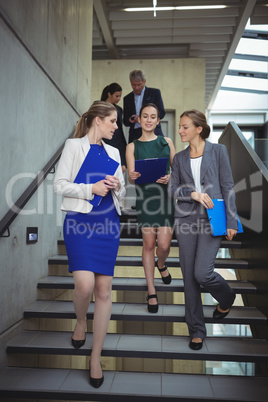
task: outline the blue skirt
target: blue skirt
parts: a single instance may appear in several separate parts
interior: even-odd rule
[[[120,236],[120,227],[119,216],[114,205],[110,191],[102,200],[98,207],[93,207],[92,211],[87,214],[72,212],[67,212],[64,222],[63,228],[64,238],[69,264],[69,272],[80,270],[84,270],[106,275],[114,276],[114,268],[118,251]]]

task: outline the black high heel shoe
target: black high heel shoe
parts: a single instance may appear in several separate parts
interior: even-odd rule
[[[158,311],[158,304],[154,305],[152,305],[148,303],[147,304],[148,312],[153,313],[157,313]],[[148,301],[150,300],[148,299],[156,298],[157,300],[157,295],[155,294],[149,295],[149,293],[146,299]]]
[[[104,380],[104,376],[103,376],[100,378],[95,378],[91,377],[91,374],[89,380],[90,386],[91,384],[94,388],[98,388],[103,384]]]
[[[98,388],[103,384],[104,380],[104,376],[103,376],[100,378],[94,378],[90,376],[89,382],[91,383],[89,384],[95,388]]]
[[[170,284],[172,279],[171,275],[169,274],[168,276],[164,277],[161,275],[161,273],[167,270],[168,268],[166,262],[163,268],[159,268],[158,265],[158,259],[156,262],[156,267],[158,268],[159,272],[160,272],[161,278],[164,284]]]
[[[86,330],[85,333],[85,339],[79,340],[74,340],[72,337],[71,340],[72,346],[76,349],[78,349],[82,347],[85,343],[86,339]]]
[[[81,347],[85,344],[86,339],[82,340],[74,340],[72,337],[71,340],[72,345],[75,349],[79,349]]]

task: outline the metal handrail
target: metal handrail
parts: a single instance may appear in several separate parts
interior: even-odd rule
[[[20,212],[42,183],[55,166],[59,160],[65,143],[65,140],[64,142],[48,162],[41,170],[26,189],[23,193],[12,206],[0,222],[0,238],[9,236],[3,236],[6,231],[8,231],[11,224],[19,214]],[[72,138],[73,134],[68,137],[68,138]]]
[[[0,237],[9,237],[3,235],[9,228],[11,224],[38,188],[57,163],[61,155],[62,150],[64,146],[64,143],[56,152],[53,156],[22,194],[9,210],[0,222]],[[10,31],[29,55],[42,72],[48,79],[61,96],[75,113],[80,116],[78,112],[61,89],[33,54],[26,44],[18,34],[3,14],[0,11],[0,18],[6,25]],[[72,133],[68,138],[74,137]]]

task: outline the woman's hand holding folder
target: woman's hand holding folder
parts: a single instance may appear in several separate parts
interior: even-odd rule
[[[105,180],[100,180],[92,185],[92,193],[101,197],[102,197],[106,196],[109,190],[109,187],[105,184]]]
[[[115,176],[107,175],[104,181],[106,185],[109,189],[119,191],[120,189],[120,183],[119,178]]]
[[[163,184],[168,184],[168,183],[170,179],[170,174],[168,174],[164,176],[157,180],[156,183]]]
[[[119,191],[120,189],[120,183],[118,178],[114,176],[108,175],[106,175],[105,179],[97,182],[92,185],[92,193],[102,197],[106,196],[109,191],[112,190]]]
[[[136,181],[141,175],[140,173],[134,170],[131,170],[129,173],[129,177],[131,184],[134,184],[135,183],[135,179]]]
[[[237,230],[233,229],[227,229],[227,232],[226,239],[230,241],[234,239],[232,238],[235,237],[237,233]]]

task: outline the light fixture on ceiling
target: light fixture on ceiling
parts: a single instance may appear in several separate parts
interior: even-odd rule
[[[155,18],[156,16],[156,10],[157,4],[157,0],[153,0],[154,15]]]
[[[154,12],[154,16],[156,16],[156,11],[164,11],[183,10],[193,10],[218,9],[222,9],[228,7],[225,5],[220,5],[194,6],[187,6],[167,7],[157,7],[156,2],[157,4],[156,0],[154,0],[153,3],[153,7],[149,7],[131,8],[127,8],[123,9],[123,11],[132,12],[137,12],[152,11]]]

